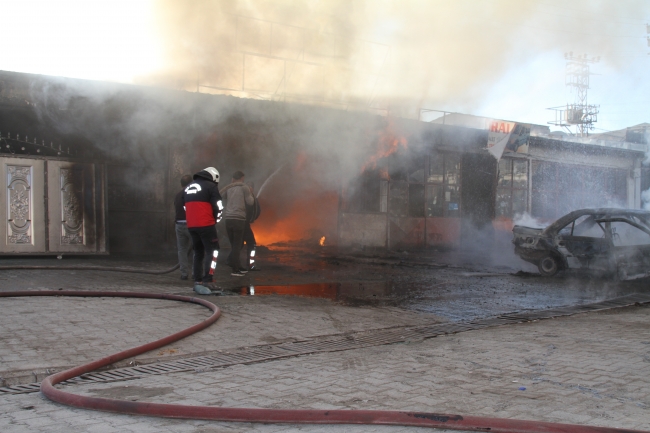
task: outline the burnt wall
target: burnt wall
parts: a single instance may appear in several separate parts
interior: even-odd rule
[[[175,247],[172,201],[180,188],[179,180],[182,175],[194,173],[208,166],[215,166],[222,174],[222,187],[229,183],[233,171],[242,170],[247,174],[247,181],[257,190],[273,175],[279,172],[261,195],[263,218],[256,227],[263,228],[263,222],[270,219],[304,222],[300,232],[289,235],[299,239],[321,222],[317,215],[295,216],[291,212],[323,212],[322,204],[326,202],[336,215],[337,194],[343,178],[357,174],[367,152],[371,149],[373,132],[382,127],[379,116],[277,102],[252,100],[126,85],[4,72],[0,72],[0,133],[12,127],[12,132],[62,144],[80,158],[107,165],[109,249],[113,253],[151,254],[173,251]],[[274,224],[266,224],[270,232],[279,231]],[[298,200],[310,206],[294,206]]]

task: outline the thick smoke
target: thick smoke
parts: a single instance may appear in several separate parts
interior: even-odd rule
[[[346,107],[390,109],[402,116],[417,117],[417,107],[441,108],[469,112],[477,107],[492,85],[512,66],[524,64],[546,51],[571,51],[601,56],[614,67],[623,65],[624,53],[631,50],[629,37],[636,35],[630,23],[650,13],[650,4],[643,0],[626,1],[623,8],[620,2],[577,0],[567,9],[565,3],[509,0],[477,1],[473,0],[347,1],[287,1],[206,0],[191,2],[163,1],[156,4],[160,35],[164,39],[168,68],[152,76],[140,77],[141,81],[191,90],[230,92],[235,95],[271,99],[295,99]],[[638,36],[644,30],[640,22]]]
[[[63,79],[47,79],[33,81],[29,98],[42,122],[53,126],[59,132],[69,137],[78,137],[91,143],[93,147],[114,160],[164,171],[168,164],[169,147],[190,155],[202,148],[204,153],[195,155],[189,161],[188,169],[197,171],[207,165],[223,167],[225,180],[238,169],[254,174],[253,180],[259,187],[265,179],[281,166],[293,166],[298,154],[320,162],[309,170],[311,176],[321,189],[337,190],[343,180],[357,175],[373,143],[377,119],[368,115],[349,116],[343,111],[274,102],[248,101],[244,99],[213,96],[151,88]]]

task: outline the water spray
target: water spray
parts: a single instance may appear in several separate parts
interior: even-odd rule
[[[280,170],[285,167],[288,163],[288,161],[287,161],[275,170],[264,182],[260,188],[257,195],[258,199],[265,187],[271,179],[275,177]]]

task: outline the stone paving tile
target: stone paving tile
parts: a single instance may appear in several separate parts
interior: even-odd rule
[[[463,333],[419,342],[300,357],[197,373],[193,372],[148,377],[134,381],[69,387],[86,394],[125,393],[126,386],[130,387],[129,395],[140,400],[255,407],[298,407],[420,410],[565,422],[576,422],[650,430],[650,351],[649,308],[630,308]],[[0,328],[11,330],[0,337],[0,371],[72,364],[141,343],[204,319],[208,311],[201,307],[164,301],[112,299],[83,299],[24,298],[1,300]],[[211,299],[220,305],[225,313],[216,326],[150,356],[166,359],[177,354],[188,355],[193,353],[388,326],[429,323],[433,316],[389,308],[351,308],[320,299],[232,296]],[[350,426],[319,426],[243,424],[159,419],[119,415],[74,409],[49,402],[39,394],[0,396],[0,432],[160,431],[197,433],[302,431],[307,432],[422,432],[417,428]],[[54,283],[47,275],[22,272],[0,273],[0,290],[19,288],[54,288],[60,282],[66,282],[66,288],[92,288],[112,290],[131,290],[189,294],[189,290],[170,277],[137,275],[114,278],[107,272],[72,273]]]
[[[647,347],[644,342],[650,341],[650,331],[646,325],[650,315],[649,308],[634,308],[617,311],[583,315],[535,323],[534,327],[514,325],[425,340],[418,344],[376,347],[347,352],[329,353],[195,373],[182,373],[148,377],[127,383],[139,390],[174,389],[173,393],[147,396],[146,401],[209,403],[227,406],[272,407],[350,408],[430,411],[562,422],[569,422],[650,430],[650,398],[639,390],[650,388],[650,362],[640,367],[628,362]],[[0,417],[5,432],[21,431],[20,428],[34,427],[38,432],[43,418],[65,423],[70,432],[86,431],[88,426],[104,425],[124,431],[255,432],[292,431],[316,432],[365,431],[396,432],[424,431],[415,428],[347,426],[270,426],[258,424],[202,423],[123,416],[65,408],[45,401],[36,394],[0,397],[0,413],[16,415],[8,418],[18,424],[7,424],[5,415]],[[574,344],[579,337],[598,331],[603,345],[613,351],[628,383],[617,389],[610,389],[602,379],[609,367],[602,368],[588,343]],[[78,385],[67,388],[88,395],[123,392],[124,383]],[[554,363],[547,363],[545,372],[535,371],[536,366],[524,362],[531,354],[552,359]],[[548,353],[545,333],[557,334],[563,343]],[[586,370],[577,380],[568,368],[579,362],[585,364]],[[561,381],[547,381],[545,374],[568,370]],[[118,421],[125,418],[138,421],[121,426]],[[477,374],[476,365],[490,374]],[[506,341],[517,341],[516,345],[507,346]],[[30,406],[34,409],[20,410],[20,406]],[[519,391],[518,386],[526,386],[526,391]],[[75,415],[60,417],[60,413]]]
[[[171,301],[109,298],[30,298],[0,298],[3,313],[0,317],[0,328],[10,330],[0,336],[0,373],[17,370],[34,370],[71,365],[150,341],[203,320],[210,313],[205,307]],[[401,325],[417,325],[436,321],[431,315],[380,308],[358,308],[335,304],[327,300],[276,296],[252,297],[229,296],[208,298],[218,304],[224,313],[217,325],[160,350],[141,356],[141,359],[160,359],[239,347],[272,343],[289,339],[299,339],[344,332],[368,330]],[[120,284],[112,290],[130,290],[135,288]],[[264,326],[251,326],[251,322],[264,320]],[[10,289],[1,283],[0,277],[0,290]],[[101,289],[101,284],[95,284],[94,288]],[[147,288],[137,287],[143,292]]]

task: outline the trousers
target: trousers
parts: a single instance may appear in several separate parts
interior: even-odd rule
[[[178,255],[178,260],[180,267],[181,276],[188,276],[189,272],[189,259],[192,254],[193,245],[191,236],[186,223],[177,222],[175,225]]]
[[[228,262],[229,262],[234,272],[236,272],[242,269],[240,258],[240,254],[243,243],[243,239],[246,221],[244,220],[230,219],[226,219],[226,228],[228,237],[231,244],[231,250]]]
[[[194,253],[193,268],[194,278],[195,282],[213,282],[213,277],[209,272],[214,250],[219,250],[219,243],[216,228],[215,226],[206,226],[208,227],[190,228],[189,230],[192,240]]]

